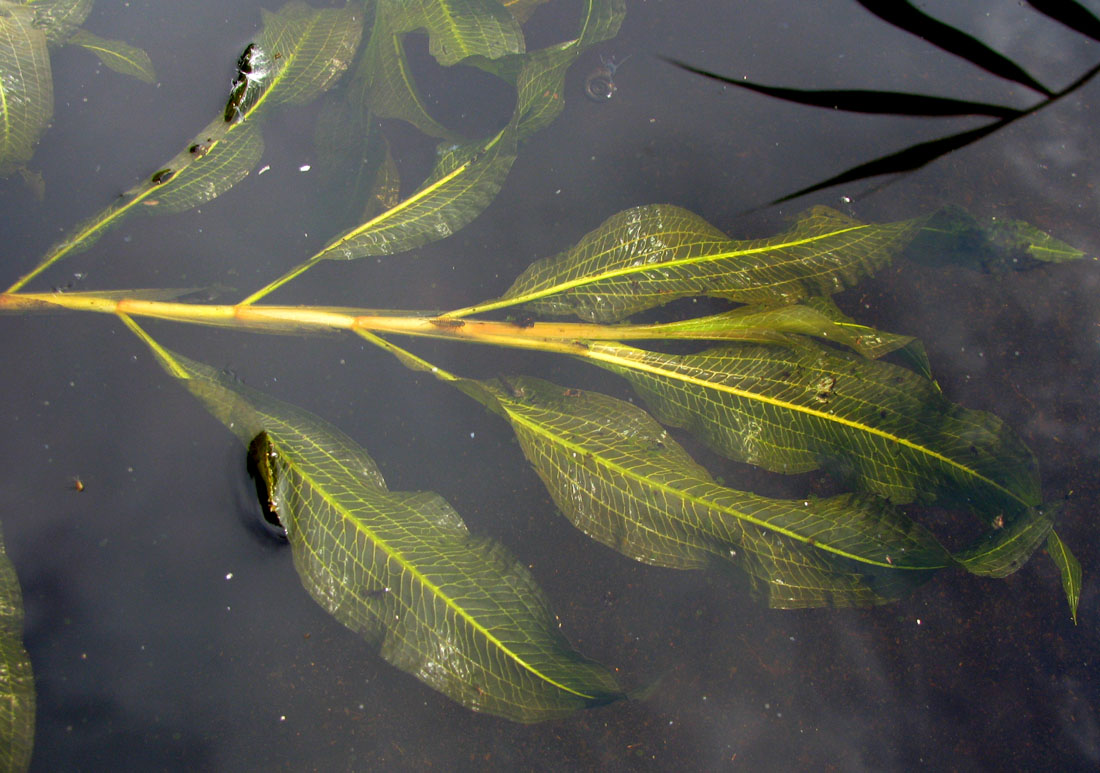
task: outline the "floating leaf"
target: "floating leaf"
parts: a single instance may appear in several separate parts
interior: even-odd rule
[[[41,133],[49,122],[53,111],[53,89],[46,34],[34,24],[35,17],[33,8],[2,2],[0,6],[0,176],[6,176],[31,158]]]
[[[104,39],[79,28],[68,40],[69,43],[81,46],[95,54],[104,66],[122,74],[131,76],[147,83],[155,83],[156,79],[154,68],[148,55],[141,49],[120,41]]]
[[[209,367],[164,350],[127,319],[128,324],[150,345],[164,368],[178,379],[246,443],[266,431],[276,472],[278,509],[303,585],[325,610],[379,649],[383,658],[466,707],[526,723],[568,715],[577,709],[606,703],[625,697],[608,670],[573,651],[560,632],[547,600],[525,567],[498,543],[469,534],[459,515],[438,494],[389,492],[369,455],[338,430],[307,413],[240,384]]]
[[[878,497],[845,495],[824,499],[791,501],[771,499],[719,486],[646,412],[626,402],[593,392],[564,388],[537,379],[517,376],[495,381],[460,381],[457,386],[503,415],[512,424],[524,452],[562,512],[583,532],[635,560],[670,568],[697,569],[728,561],[745,569],[755,589],[771,606],[785,608],[833,605],[869,605],[894,600],[936,570],[953,562],[931,535]]]
[[[615,214],[568,251],[532,264],[498,301],[481,305],[481,309],[524,303],[533,312],[555,315],[574,314],[589,321],[610,322],[682,297],[709,295],[745,302],[789,302],[816,295],[827,295],[844,289],[885,264],[914,236],[922,221],[918,219],[889,224],[865,225],[825,207],[816,207],[801,217],[789,231],[768,239],[733,241],[692,212],[670,205],[648,205]]]
[[[23,643],[23,602],[17,575],[5,549],[2,532],[0,535],[0,771],[20,771],[28,769],[33,747],[36,700],[32,665]]]

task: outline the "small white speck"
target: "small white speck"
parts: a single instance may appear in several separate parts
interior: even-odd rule
[[[307,164],[306,164],[299,166],[299,171],[302,172],[307,172],[311,169],[311,165]]]
[[[916,623],[918,626],[922,624],[922,620],[918,618],[917,620],[916,618]]]
[[[284,715],[280,715],[279,720],[280,722],[286,721],[286,716]]]
[[[234,576],[232,572],[230,572],[225,575],[225,579],[228,581],[233,579],[233,575]]]
[[[476,433],[474,432],[470,432],[469,435],[470,438],[473,439],[476,437]]]
[[[264,165],[257,173],[258,176],[261,175],[270,170],[270,165]]]

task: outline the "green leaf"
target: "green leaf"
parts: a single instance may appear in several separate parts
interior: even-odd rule
[[[643,409],[605,395],[560,387],[538,379],[517,376],[491,381],[459,381],[458,387],[503,415],[512,425],[522,448],[561,511],[584,533],[635,560],[668,568],[697,569],[728,562],[747,571],[754,589],[772,606],[786,608],[833,605],[866,605],[892,601],[936,569],[952,564],[950,557],[929,533],[877,497],[845,495],[824,499],[790,501],[771,499],[719,486]]]
[[[369,256],[395,254],[447,237],[465,226],[484,210],[497,195],[516,157],[515,131],[508,127],[490,141],[458,146],[440,146],[440,155],[433,171],[417,191],[393,207],[337,237],[311,260],[331,259],[348,260]]]
[[[32,665],[22,640],[24,617],[22,595],[15,569],[6,553],[2,532],[0,532],[0,771],[19,771],[28,769],[33,747],[36,698]]]
[[[789,231],[768,239],[735,242],[691,212],[671,205],[648,205],[615,214],[568,251],[532,264],[500,299],[510,305],[522,303],[534,312],[552,315],[574,314],[592,322],[611,322],[679,298],[708,295],[749,303],[786,303],[843,290],[889,262],[919,229],[922,219],[886,224],[862,224],[826,207],[817,207],[804,214]]]
[[[315,9],[297,0],[286,5],[276,13],[263,11],[263,29],[258,42],[267,59],[268,74],[265,81],[266,89],[257,104],[306,104],[332,86],[351,63],[363,31],[363,10],[355,3],[340,9]]]
[[[860,487],[900,503],[945,498],[983,508],[991,523],[1001,513],[1007,521],[1041,502],[1036,460],[1021,440],[998,417],[949,403],[932,383],[904,368],[811,344],[803,349],[753,344],[727,345],[688,355],[661,354],[620,345],[594,342],[588,346],[588,357],[627,378],[664,422],[688,429],[725,456],[778,472],[799,473],[823,467]]]
[[[36,27],[44,31],[51,46],[65,42],[84,22],[92,9],[94,0],[28,0],[22,4],[34,10]]]
[[[1053,561],[1060,571],[1063,587],[1070,609],[1073,622],[1077,625],[1077,610],[1080,597],[1082,582],[1082,570],[1079,562],[1064,542],[1055,531],[1051,530],[1047,538],[1047,549]]]
[[[300,2],[290,2],[277,13],[264,12],[264,27],[258,45],[248,47],[254,53],[247,94],[235,111],[227,110],[229,121],[222,113],[200,131],[186,147],[111,205],[76,226],[62,241],[54,245],[33,270],[19,279],[8,291],[17,290],[54,263],[92,245],[100,236],[138,208],[154,207],[153,211],[178,211],[204,202],[224,192],[246,175],[245,160],[258,157],[263,148],[257,129],[249,124],[267,104],[304,103],[332,84],[349,64],[362,31],[361,9],[353,5],[340,9],[315,10]],[[236,134],[250,132],[255,135],[231,142]],[[187,169],[201,160],[206,161],[193,171]],[[225,141],[231,148],[217,148]]]
[[[338,430],[307,413],[240,384],[209,367],[166,351],[126,320],[153,349],[162,366],[176,377],[246,444],[259,432],[267,432],[278,480],[275,495],[302,583],[325,610],[380,650],[381,657],[466,707],[526,723],[565,716],[578,709],[624,698],[612,674],[572,650],[560,632],[547,600],[525,567],[498,543],[470,535],[458,514],[438,494],[389,492],[369,455]]]
[[[96,55],[103,65],[117,72],[128,75],[150,84],[156,81],[155,71],[148,55],[141,49],[120,41],[103,39],[82,29],[77,29],[68,40],[69,43],[83,47]]]
[[[192,143],[199,146],[188,155],[195,157],[157,191],[156,198],[149,198],[143,202],[150,207],[146,211],[158,213],[182,212],[202,204],[224,193],[249,174],[259,161],[263,152],[264,144],[261,132],[255,123],[248,123],[216,143]]]
[[[1084,253],[1022,221],[994,217],[985,226],[959,206],[945,206],[932,215],[922,227],[919,233],[905,250],[906,257],[916,261],[936,266],[954,264],[985,271],[1027,270],[1040,263],[1059,263],[1082,258]]]
[[[399,34],[425,28],[429,37],[429,51],[442,66],[451,66],[471,56],[481,56],[491,59],[524,52],[524,38],[518,22],[497,0],[380,0],[380,12],[393,21],[390,25],[392,31]]]
[[[34,9],[0,1],[0,176],[6,176],[31,158],[40,135],[50,121],[53,109],[53,86],[45,32],[34,25]]]

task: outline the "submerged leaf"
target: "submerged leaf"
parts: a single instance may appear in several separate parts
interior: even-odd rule
[[[1077,624],[1077,610],[1081,592],[1082,578],[1082,570],[1079,562],[1056,532],[1052,530],[1047,537],[1047,550],[1060,572],[1064,592],[1068,601],[1073,622]]]
[[[35,17],[33,8],[0,1],[0,176],[6,176],[30,159],[41,133],[49,122],[53,111],[53,88],[46,33],[34,25]]]
[[[780,472],[797,473],[824,467],[859,486],[899,503],[946,498],[984,508],[991,522],[999,512],[1008,520],[1040,503],[1036,460],[1021,440],[998,417],[949,403],[932,383],[904,368],[820,346],[800,350],[760,344],[732,344],[689,355],[671,355],[594,341],[588,348],[590,358],[627,378],[663,421],[689,430],[728,457]]]
[[[129,323],[150,344],[164,368],[177,377],[246,444],[262,431],[269,438],[279,516],[285,529],[303,585],[324,609],[380,650],[381,657],[466,707],[522,722],[542,721],[625,697],[607,669],[575,652],[560,633],[548,601],[525,567],[498,543],[469,534],[459,515],[438,495],[428,492],[390,492],[369,455],[340,431],[308,413],[242,385],[211,368],[166,351]]]
[[[31,661],[23,643],[24,612],[21,591],[15,569],[6,553],[3,536],[0,532],[0,771],[22,771],[28,768],[33,748],[36,695]]]
[[[34,10],[35,15],[34,20],[35,26],[45,32],[50,46],[65,42],[86,19],[92,10],[94,0],[27,0],[24,5]]]
[[[224,115],[219,115],[193,138],[189,145],[110,206],[81,223],[60,242],[54,245],[33,270],[19,279],[8,291],[17,290],[52,264],[89,246],[138,207],[161,211],[179,211],[204,202],[230,188],[247,173],[246,160],[256,158],[263,147],[256,127],[249,123],[266,104],[304,103],[332,84],[348,65],[362,31],[361,10],[355,6],[317,10],[297,1],[286,4],[278,13],[264,12],[264,25],[259,44],[251,44],[238,62],[238,84],[247,87],[238,94],[236,86]],[[231,142],[237,133],[255,132],[255,136]],[[233,147],[218,150],[224,141]],[[188,167],[207,161],[191,171]],[[248,73],[240,67],[247,62]]]
[[[867,605],[893,601],[936,569],[952,564],[950,557],[929,533],[877,497],[845,495],[825,499],[791,501],[771,499],[719,486],[650,416],[636,406],[598,393],[568,389],[526,376],[490,381],[459,381],[458,387],[503,415],[512,425],[523,450],[561,511],[584,533],[635,560],[669,568],[696,569],[729,562],[747,571],[754,589],[773,607],[789,608],[834,605]]]
[[[905,257],[934,266],[954,264],[987,271],[1027,270],[1040,263],[1060,263],[1082,258],[1084,253],[1023,221],[995,218],[984,225],[960,207],[946,206],[933,213],[905,250]]]
[[[615,214],[568,251],[532,264],[494,306],[524,304],[534,312],[555,315],[574,314],[589,321],[610,322],[679,298],[708,295],[744,302],[787,302],[841,291],[889,262],[919,229],[922,219],[886,224],[863,224],[826,207],[816,207],[801,217],[789,231],[768,239],[734,241],[691,212],[672,205],[648,205]]]
[[[103,65],[119,73],[130,76],[147,83],[154,83],[156,79],[154,68],[148,54],[141,49],[121,41],[104,39],[82,29],[78,29],[69,39],[69,43],[81,46],[95,54]]]

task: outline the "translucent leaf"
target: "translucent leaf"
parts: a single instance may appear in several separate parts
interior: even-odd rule
[[[156,79],[154,68],[148,55],[141,49],[120,41],[103,39],[82,29],[77,29],[67,42],[83,47],[96,55],[104,66],[122,74],[131,76],[147,83],[155,83]]]
[[[824,468],[860,488],[899,502],[942,500],[976,509],[992,529],[959,560],[973,573],[1001,577],[1019,567],[1046,536],[1051,524],[1049,511],[1041,509],[1037,461],[1023,442],[998,417],[949,403],[932,383],[901,367],[821,347],[798,349],[758,344],[729,345],[682,357],[595,342],[588,345],[588,357],[628,379],[662,421],[687,429],[723,455],[775,471],[792,473]]]
[[[732,344],[689,355],[674,355],[594,342],[588,347],[592,358],[628,378],[664,422],[687,428],[725,456],[779,472],[796,473],[824,467],[865,489],[900,503],[943,497],[1015,512],[1040,503],[1037,464],[1028,447],[997,417],[950,403],[932,383],[905,368],[818,346],[802,349],[756,344]]]
[[[605,668],[577,654],[562,636],[548,602],[525,567],[496,542],[470,535],[458,514],[437,494],[389,492],[370,457],[343,433],[309,414],[240,384],[213,369],[164,350],[130,323],[154,350],[160,362],[246,443],[265,431],[277,474],[278,509],[303,585],[325,610],[378,649],[384,659],[465,706],[525,723],[565,716],[580,708],[607,703],[624,697],[613,677]]]
[[[0,771],[22,771],[28,768],[33,746],[36,696],[31,662],[22,641],[24,617],[22,595],[15,569],[6,553],[2,533],[0,533]]]
[[[362,11],[356,5],[340,9],[313,9],[300,2],[291,2],[276,13],[264,12],[265,25],[258,44],[250,44],[240,59],[253,62],[247,77],[240,71],[237,83],[246,85],[247,96],[234,89],[225,111],[200,131],[186,147],[105,209],[79,224],[60,242],[54,245],[33,270],[19,279],[9,290],[15,291],[57,261],[86,248],[135,210],[176,211],[201,203],[230,188],[245,175],[244,161],[255,156],[263,148],[256,127],[247,128],[256,135],[230,144],[234,147],[219,149],[219,145],[245,130],[264,105],[307,101],[332,84],[348,64],[362,31]],[[206,159],[200,168],[189,172],[187,167]]]
[[[396,254],[449,236],[473,220],[497,195],[516,157],[515,131],[508,127],[490,141],[440,147],[440,155],[432,172],[418,190],[400,203],[333,240],[313,260],[328,259],[349,260],[367,256]]]
[[[568,251],[532,264],[501,298],[510,304],[523,303],[534,312],[553,315],[574,314],[589,321],[610,322],[682,297],[713,295],[743,302],[787,302],[841,291],[889,262],[920,228],[921,219],[888,224],[863,224],[826,207],[816,207],[801,217],[789,231],[772,238],[735,242],[693,213],[671,205],[647,205],[615,214]]]
[[[387,21],[392,34],[400,34],[423,28],[429,35],[429,51],[442,66],[454,65],[470,56],[481,56],[491,59],[524,52],[524,38],[518,22],[497,0],[379,0],[380,13]]]
[[[94,0],[27,0],[24,5],[34,10],[35,26],[44,31],[50,45],[62,43],[85,21],[92,9]]]
[[[52,117],[53,105],[52,78],[45,32],[34,25],[34,11],[30,8],[0,1],[0,176],[9,174],[31,158],[40,135]]]
[[[198,156],[188,164],[157,192],[156,197],[147,199],[144,203],[150,206],[148,212],[181,212],[203,204],[228,190],[249,174],[259,161],[263,152],[264,144],[260,130],[256,124],[250,123],[228,135],[205,152],[196,151],[190,155]]]
[[[629,403],[596,393],[564,388],[529,377],[511,377],[495,381],[461,382],[458,386],[506,417],[512,425],[523,450],[562,512],[584,533],[637,561],[671,568],[698,569],[729,561],[747,571],[755,589],[773,606],[786,608],[833,605],[865,605],[892,601],[934,570],[952,564],[950,557],[926,531],[877,497],[845,495],[824,499],[790,501],[771,499],[719,486],[647,413]]]

